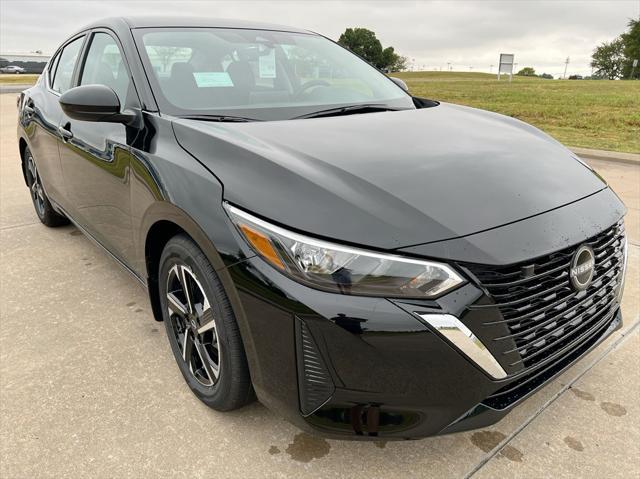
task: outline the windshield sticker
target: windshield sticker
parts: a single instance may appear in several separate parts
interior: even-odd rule
[[[219,87],[233,87],[234,85],[229,74],[226,72],[192,72],[196,82],[198,88]]]
[[[267,55],[261,55],[259,58],[259,74],[260,78],[276,78],[276,68],[275,53],[275,49],[271,48]]]

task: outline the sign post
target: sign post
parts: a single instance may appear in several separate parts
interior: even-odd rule
[[[502,73],[509,74],[509,81],[511,82],[513,74],[514,62],[515,54],[500,54],[499,64],[498,69],[497,79],[500,80]]]

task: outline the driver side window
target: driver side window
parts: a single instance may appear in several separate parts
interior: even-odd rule
[[[120,49],[114,39],[106,33],[98,32],[93,35],[83,68],[79,85],[96,84],[105,85],[113,89],[119,98],[121,106],[125,104],[130,87],[131,81],[121,53]]]

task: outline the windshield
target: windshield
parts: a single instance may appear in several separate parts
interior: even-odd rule
[[[226,115],[261,120],[276,120],[289,119],[343,106],[374,105],[391,109],[414,108],[411,97],[376,69],[338,45],[318,35],[275,31],[219,28],[152,28],[133,30],[145,67],[161,111],[180,116],[199,115]]]

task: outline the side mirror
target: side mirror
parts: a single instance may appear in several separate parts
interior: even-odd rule
[[[392,81],[406,92],[408,93],[409,91],[409,89],[406,83],[402,80],[396,77],[389,77],[390,81],[391,79]]]
[[[59,101],[62,109],[67,116],[73,119],[84,121],[118,123],[130,124],[135,120],[136,116],[134,112],[125,111],[121,113],[121,106],[117,94],[110,87],[103,85],[85,85],[71,88],[60,96]]]

